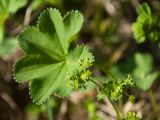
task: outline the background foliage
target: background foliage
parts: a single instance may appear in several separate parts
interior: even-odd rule
[[[86,91],[82,90],[73,93],[68,97],[64,98],[60,98],[52,94],[50,101],[39,106],[34,105],[30,98],[28,88],[28,83],[20,84],[16,83],[13,79],[12,72],[12,66],[15,61],[23,55],[23,54],[17,44],[17,36],[29,25],[35,25],[39,15],[45,9],[49,7],[57,8],[64,16],[70,10],[80,10],[84,16],[84,23],[80,32],[74,39],[73,43],[71,43],[71,49],[74,48],[77,43],[85,43],[90,47],[95,57],[95,61],[92,69],[94,80],[98,82],[101,80],[105,82],[107,80],[114,80],[119,81],[126,78],[127,74],[131,74],[136,85],[134,88],[125,88],[127,92],[123,94],[123,99],[117,104],[125,117],[128,110],[136,111],[138,117],[150,120],[155,120],[159,118],[160,102],[159,73],[160,65],[159,67],[160,60],[159,37],[160,24],[159,19],[160,2],[156,0],[80,0],[1,0],[0,3],[0,120],[43,120],[48,119],[46,111],[47,111],[46,104],[52,107],[52,113],[55,120],[115,120],[116,116],[106,97],[101,100],[97,100],[97,88],[94,84],[89,83]],[[133,94],[136,98],[134,103],[129,103],[127,94]],[[140,4],[145,6],[138,7]]]

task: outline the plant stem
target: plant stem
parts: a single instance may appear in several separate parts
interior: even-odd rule
[[[158,109],[154,95],[152,91],[153,90],[149,90],[148,93],[149,96],[151,101],[151,106],[152,104],[153,109],[159,119],[160,116],[158,110]]]
[[[50,99],[48,99],[47,104],[46,104],[48,116],[48,120],[55,120],[53,119],[53,115],[52,108],[50,103]]]
[[[122,98],[121,98],[118,103],[119,108],[121,113],[123,113],[123,102]]]
[[[117,117],[117,120],[122,120],[121,115],[118,109],[116,104],[110,100],[109,100],[116,113]]]
[[[98,83],[95,81],[91,79],[91,82],[98,86],[98,87],[102,88],[102,86]]]

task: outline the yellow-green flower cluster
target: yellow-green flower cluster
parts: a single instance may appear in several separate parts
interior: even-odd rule
[[[89,69],[92,65],[93,60],[92,62],[89,58],[87,59],[82,59],[78,62],[77,69],[73,71],[73,72],[72,74],[68,73],[67,76],[67,83],[69,83],[69,86],[73,87],[71,88],[75,90],[80,88],[84,88],[86,89],[87,82],[91,80],[91,71]]]
[[[105,96],[106,96],[112,101],[116,101],[120,99],[121,98],[122,98],[123,93],[126,93],[124,92],[125,88],[126,88],[130,86],[134,86],[134,83],[132,78],[131,75],[128,75],[126,79],[120,80],[106,80],[103,85],[101,89],[100,87],[100,91],[98,95],[98,98],[101,99]]]

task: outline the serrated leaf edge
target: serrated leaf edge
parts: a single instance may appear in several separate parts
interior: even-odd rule
[[[32,28],[33,28],[39,31],[39,24],[40,20],[44,13],[45,14],[49,9],[49,11],[53,10],[57,12],[62,18],[64,21],[65,17],[66,17],[71,13],[77,13],[83,17],[82,13],[77,10],[72,10],[68,12],[63,17],[61,14],[58,9],[54,8],[47,8],[46,10],[42,11],[38,18],[37,22],[37,26],[30,26],[26,27],[22,30],[20,34],[23,34],[27,29]],[[19,38],[20,36],[17,37],[18,41],[18,45],[20,49],[23,53],[23,56],[17,60],[13,66],[13,70],[12,68],[13,74],[13,79],[18,83],[22,83],[24,82],[20,82],[16,79],[15,72],[15,67],[18,63],[20,60],[25,59],[23,58],[27,56],[26,52],[22,49],[22,48],[20,44]],[[40,105],[49,99],[52,94],[53,94],[58,97],[61,98],[66,98],[67,96],[66,97],[62,97],[55,93],[54,91],[49,95],[48,96],[46,99],[39,103],[35,101],[35,100],[32,96],[31,91],[30,93],[31,86],[31,82],[29,82],[29,95],[33,102],[34,103],[38,105]],[[83,44],[79,45],[76,46],[79,47],[82,45],[83,45],[83,47],[89,51],[90,50],[88,46]],[[92,52],[88,52],[91,54],[93,62],[94,62],[94,57]],[[83,19],[81,26],[83,25],[83,21],[84,21]],[[70,50],[69,52],[73,51],[74,50]]]
[[[27,56],[23,56],[17,60],[14,64],[12,68],[13,78],[17,83],[25,83],[23,82],[19,82],[16,77],[15,72],[16,64],[17,66],[18,62],[25,58]]]

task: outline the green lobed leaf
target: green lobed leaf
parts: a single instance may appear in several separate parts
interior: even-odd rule
[[[146,39],[146,38],[150,32],[151,30],[152,25],[153,27],[154,20],[152,15],[151,12],[149,5],[146,3],[143,4],[138,6],[137,10],[138,16],[136,22],[135,21],[132,25],[132,29],[134,37],[137,43],[143,43]]]
[[[157,79],[158,75],[158,72],[152,72],[153,59],[151,55],[146,53],[146,54],[137,53],[134,57],[137,68],[133,71],[134,77],[135,75],[135,80],[137,87],[143,90],[147,90],[152,86],[153,82]],[[144,61],[145,59],[145,63]]]
[[[55,60],[62,60],[64,57],[64,53],[61,47],[61,45],[58,40],[56,36],[50,35],[46,35],[48,34],[43,33],[43,31],[39,31],[39,29],[35,27],[28,27],[24,32],[19,35],[19,44],[22,49],[25,53],[29,55],[30,54],[42,54],[42,53],[54,59]],[[40,50],[41,52],[41,53],[39,52]]]
[[[34,102],[40,104],[46,100],[53,93],[61,97],[68,96],[72,90],[72,88],[67,82],[67,76],[68,74],[72,75],[80,68],[79,64],[81,60],[85,60],[84,65],[87,64],[88,58],[92,63],[94,60],[93,55],[89,51],[88,47],[81,45],[77,47],[70,51],[69,50],[70,43],[74,35],[77,34],[82,26],[83,20],[83,16],[77,11],[72,11],[68,13],[63,18],[57,9],[46,9],[40,16],[38,22],[37,27],[29,27],[24,30],[19,36],[19,44],[26,55],[18,61],[14,66],[15,81],[22,83],[28,81],[30,86],[30,94]],[[83,69],[86,70],[86,68]]]
[[[81,16],[82,15],[77,12],[79,11],[72,11],[70,12],[69,12],[65,15],[63,19],[65,24],[65,27],[64,28],[66,32],[65,33],[67,48],[68,48],[70,44],[73,39],[71,39],[81,28],[83,21],[83,17]]]

